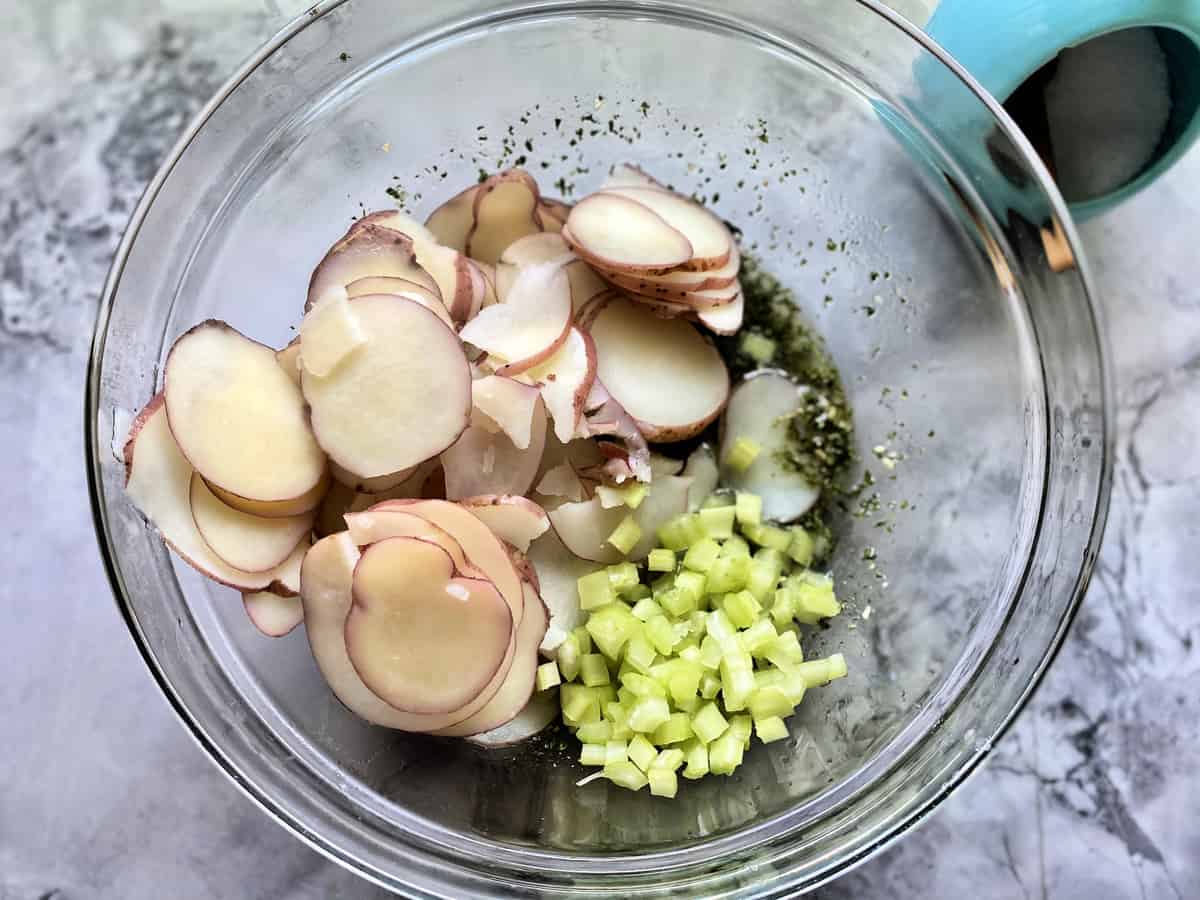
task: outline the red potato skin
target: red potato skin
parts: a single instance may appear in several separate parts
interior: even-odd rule
[[[125,469],[125,482],[128,483],[132,470],[136,439],[148,420],[165,403],[165,394],[159,390],[146,404],[139,412],[131,424],[129,434],[123,449],[123,457]]]
[[[543,232],[560,232],[570,213],[571,206],[560,200],[554,198],[542,197],[537,208],[537,216]]]
[[[734,251],[734,242],[731,234],[727,249],[717,256],[701,258],[696,257],[672,269],[678,271],[703,272],[723,268],[730,260]],[[662,189],[662,192],[673,195],[695,207],[717,223],[724,230],[728,231],[724,223],[707,208],[691,199],[673,191]],[[637,199],[621,192],[629,188],[616,188],[612,190],[619,196],[623,196],[636,203]],[[639,190],[659,190],[660,188],[645,187]]]
[[[407,256],[406,264],[412,267],[415,281],[444,301],[435,280],[417,263],[411,240],[407,235],[395,230],[371,223],[366,224],[356,223],[346,234],[334,244],[314,269],[309,282],[304,312],[310,311],[317,298],[317,285],[324,267],[330,264],[333,259],[352,242],[376,240],[396,247]]]
[[[690,294],[701,291],[718,290],[733,286],[737,281],[737,275],[718,278],[705,278],[685,288],[675,285],[665,284],[655,280],[610,270],[597,270],[598,274],[613,284],[623,289],[649,297],[676,302],[687,302]]]
[[[583,259],[596,269],[611,268],[611,262],[606,260],[591,253],[581,246],[571,233],[569,223],[564,225],[560,233],[570,248],[579,258]],[[641,275],[661,275],[675,270],[681,266],[631,266],[624,267],[630,274]]]
[[[565,326],[559,336],[545,349],[529,357],[509,363],[504,364],[497,368],[494,374],[505,377],[511,377],[522,373],[544,362],[559,351],[566,341],[570,333],[572,325],[571,317],[567,316]]]

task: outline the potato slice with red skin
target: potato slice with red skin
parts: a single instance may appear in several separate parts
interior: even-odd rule
[[[690,305],[652,298],[630,292],[621,295],[627,299],[635,302],[652,312],[660,318],[675,318],[692,316],[696,311]]]
[[[469,424],[471,371],[458,337],[436,316],[414,301],[385,295],[373,295],[351,301],[370,341],[327,378],[303,377],[302,389],[311,411],[312,431],[333,461],[362,479],[390,475],[434,457],[455,442]]]
[[[508,722],[489,731],[466,737],[467,741],[489,751],[510,748],[542,732],[559,716],[560,706],[557,691],[546,691],[533,695],[521,711]]]
[[[210,491],[202,478],[193,472],[189,492],[189,502],[195,524],[202,537],[216,555],[232,566],[247,572],[265,572],[276,568],[286,560],[300,543],[307,540],[315,517],[315,510],[299,516],[284,518],[266,518],[249,515],[227,506]]]
[[[461,323],[468,318],[472,300],[473,286],[470,272],[466,265],[466,257],[457,249],[441,245],[429,229],[410,216],[398,210],[387,210],[368,214],[357,222],[353,228],[360,228],[371,223],[406,235],[411,241],[417,263],[435,280],[444,309],[455,322]]]
[[[629,163],[622,163],[614,166],[611,170],[609,175],[601,186],[600,191],[623,187],[652,188],[662,190],[669,190],[666,186],[649,175],[637,165]]]
[[[596,571],[596,563],[578,557],[564,545],[554,529],[550,529],[531,544],[527,558],[537,573],[540,586],[540,594],[550,613],[550,622],[539,649],[545,655],[553,657],[566,637],[574,628],[584,624],[585,617],[580,607],[577,583],[579,578]]]
[[[569,463],[561,463],[545,472],[535,486],[534,492],[544,497],[561,498],[565,501],[577,502],[584,499],[584,489],[582,481],[578,474]]]
[[[580,558],[607,565],[619,562],[625,557],[606,541],[631,511],[623,507],[604,509],[598,497],[576,503],[565,503],[548,513],[552,525],[563,545]]]
[[[693,248],[687,237],[646,205],[616,194],[602,193],[589,196],[574,206],[561,235],[578,256],[598,267],[633,273],[663,273],[687,264],[693,257]]]
[[[268,637],[277,638],[285,636],[303,622],[303,605],[298,596],[282,597],[276,594],[264,591],[243,594],[244,607],[249,619],[259,632]]]
[[[225,490],[217,485],[207,482],[209,489],[225,504],[246,513],[266,518],[291,517],[311,511],[319,506],[330,486],[332,480],[327,469],[318,484],[302,496],[285,501],[272,502],[251,500]]]
[[[717,334],[726,336],[736,334],[742,326],[744,314],[744,297],[740,291],[732,303],[717,308],[697,311],[696,319],[709,330]]]
[[[447,308],[438,295],[429,290],[404,279],[378,277],[360,279],[347,287],[347,297],[352,300],[368,296],[384,295],[395,296],[414,301],[433,312],[442,322],[452,329],[456,328],[456,324]]]
[[[275,352],[276,361],[298,388],[300,384],[300,338],[296,337],[283,348]]]
[[[381,226],[371,224],[355,227],[332,247],[314,271],[309,284],[305,312],[327,295],[365,277],[395,277],[411,281],[441,297],[440,290],[434,278],[417,263],[411,239],[403,234]]]
[[[495,370],[498,375],[515,375],[551,357],[567,339],[571,327],[572,311],[569,279],[562,267],[554,262],[522,267],[510,290],[502,302],[484,309],[460,330],[460,338],[504,362]]]
[[[485,416],[507,435],[517,449],[524,450],[529,448],[532,437],[532,427],[540,393],[537,388],[514,379],[496,375],[490,375],[475,380],[471,386],[474,409]]]
[[[539,201],[537,209],[537,216],[543,232],[550,233],[558,233],[566,222],[572,206],[558,199],[542,196]]]
[[[496,677],[482,693],[463,709],[442,715],[420,715],[405,712],[390,706],[370,691],[359,677],[348,656],[345,637],[345,624],[352,605],[352,578],[360,553],[347,532],[342,532],[318,541],[304,557],[301,579],[301,592],[307,636],[317,665],[334,695],[352,712],[367,721],[385,727],[412,732],[431,731],[460,722],[483,707],[499,689],[504,677]],[[506,677],[511,661],[501,664],[500,670]],[[515,631],[510,644],[515,651]],[[518,600],[523,605],[523,594]]]
[[[497,289],[497,272],[495,266],[473,260],[468,257],[467,262],[483,279],[483,293],[478,306],[473,308],[471,319],[482,309],[493,305],[499,301]]]
[[[333,478],[337,483],[347,486],[357,493],[378,494],[384,493],[407,481],[419,467],[413,466],[392,474],[370,478],[361,478],[345,469],[336,463],[330,462],[330,470]]]
[[[191,510],[190,491],[194,471],[177,446],[168,424],[162,393],[153,398],[133,421],[124,450],[126,469],[126,491],[133,504],[157,527],[165,544],[185,562],[207,577],[219,583],[242,591],[285,590],[290,586],[289,566],[295,563],[295,552],[278,567],[262,572],[246,572],[230,565],[214,553],[197,529]]]
[[[589,301],[610,289],[608,284],[586,261],[576,258],[564,266],[570,283],[573,309],[578,313]]]
[[[505,249],[495,266],[497,282],[497,294],[502,301],[506,298],[522,267],[550,263],[563,265],[578,259],[558,233],[537,232],[519,239]]]
[[[537,218],[537,208],[540,195],[536,181],[522,169],[511,169],[492,176],[480,184],[474,198],[474,222],[466,242],[466,254],[472,258],[490,264],[496,264],[504,250],[511,244],[526,235],[541,232],[541,225]]]
[[[424,715],[437,715],[457,710],[479,695],[497,673],[514,630],[510,610],[492,583],[458,576],[449,555],[438,545],[414,538],[398,537],[382,540],[364,549],[354,571],[352,586],[353,603],[345,624],[347,652],[353,666],[369,689],[394,708]]]
[[[480,185],[473,185],[439,206],[426,220],[425,226],[436,239],[439,244],[462,252],[466,252],[467,240],[474,223],[474,211],[475,199],[480,189]]]
[[[318,487],[326,476],[326,458],[310,430],[301,392],[278,364],[273,350],[242,335],[226,323],[209,320],[180,335],[169,352],[164,369],[164,393],[167,418],[179,449],[211,486],[250,501],[287,504],[304,497]],[[315,508],[318,498],[306,509]]]
[[[595,380],[597,369],[597,357],[591,337],[587,332],[573,327],[561,348],[544,362],[522,373],[521,378],[538,386],[547,410],[553,420],[555,433],[560,442],[567,443],[575,435],[583,413],[583,406]]]
[[[618,287],[644,295],[668,301],[685,302],[689,293],[726,288],[736,284],[740,267],[740,256],[735,243],[728,262],[720,268],[707,271],[695,271],[679,270],[656,276],[639,276],[617,271],[605,271],[600,274]]]
[[[285,598],[299,596],[300,584],[300,571],[304,557],[310,547],[310,541],[306,539],[300,542],[290,556],[278,567],[271,574],[271,580],[263,590]]]
[[[431,477],[440,471],[440,461],[435,458],[409,470],[408,477],[384,490],[376,491],[356,491],[347,512],[356,512],[365,510],[376,504],[385,500],[407,498],[413,499],[422,497],[427,483]]]
[[[684,235],[693,248],[692,258],[681,266],[688,270],[704,271],[721,268],[727,264],[733,253],[734,242],[729,230],[718,217],[693,200],[676,193],[648,187],[619,187],[605,190],[600,196],[619,196],[641,204],[659,216],[671,227]]]
[[[470,718],[437,732],[441,736],[466,736],[488,732],[509,722],[525,708],[533,694],[537,667],[540,661],[538,647],[546,632],[549,615],[534,586],[523,582],[525,615],[517,631],[517,650],[504,683],[486,706]]]
[[[729,374],[717,349],[689,324],[677,319],[662,319],[628,301],[618,298],[604,305],[589,329],[597,351],[597,377],[612,397],[637,423],[639,429],[649,441],[666,442],[681,440],[699,433],[723,411],[729,395]]]
[[[541,462],[546,432],[546,410],[540,396],[535,403],[530,429],[530,443],[526,449],[518,449],[504,432],[491,432],[485,425],[488,420],[476,412],[471,424],[455,444],[440,455],[445,476],[447,500],[457,500],[483,494],[525,494],[532,486]]]
[[[527,552],[532,542],[543,534],[551,526],[546,511],[536,503],[522,496],[504,495],[487,495],[465,498],[460,501],[461,505],[487,525],[497,536],[523,553]]]
[[[367,338],[351,307],[347,294],[343,290],[336,295],[331,294],[305,314],[299,326],[299,331],[301,342],[300,363],[303,370],[315,375],[324,377],[334,370],[341,362],[366,342]]]
[[[362,547],[393,537],[405,537],[421,539],[439,545],[451,558],[457,571],[468,577],[487,580],[485,575],[467,559],[461,547],[448,532],[422,517],[396,509],[385,509],[372,508],[361,512],[347,513],[345,517],[348,532],[357,546]]]

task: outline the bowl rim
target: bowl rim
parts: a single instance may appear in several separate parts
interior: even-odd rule
[[[103,439],[99,431],[100,378],[111,310],[128,260],[150,210],[180,159],[214,114],[253,72],[301,31],[351,0],[319,0],[287,23],[240,64],[184,129],[143,191],[113,257],[98,303],[85,383],[83,418],[85,463],[93,523],[103,565],[117,607],[150,674],[190,736],[234,786],[268,816],[317,853],[365,879],[392,890],[395,886],[313,831],[273,799],[270,790],[241,774],[180,699],[155,657],[126,593],[109,541],[108,516],[103,499]],[[835,880],[870,859],[920,824],[981,765],[1029,702],[1061,649],[1088,587],[1107,523],[1111,493],[1115,436],[1113,380],[1102,313],[1075,223],[1045,164],[999,102],[929,35],[879,0],[843,0],[883,19],[939,62],[983,104],[1004,136],[1023,154],[1074,257],[1096,354],[1102,438],[1095,501],[1089,533],[1068,602],[1048,647],[1017,700],[989,735],[980,735],[971,755],[945,781],[943,787],[895,818],[880,836],[837,865],[826,868],[799,887],[803,893]],[[707,14],[677,0],[649,0],[635,3],[613,0],[574,3],[570,0],[534,0],[506,10],[507,14],[591,9],[602,11],[644,6],[665,12]]]

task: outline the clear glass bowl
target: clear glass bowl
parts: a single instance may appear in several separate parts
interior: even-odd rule
[[[419,896],[789,895],[830,879],[918,822],[976,765],[1021,706],[1054,654],[1085,587],[1101,533],[1109,490],[1110,418],[1100,337],[1073,228],[1046,172],[997,105],[911,26],[869,0],[529,3],[462,0],[428,4],[349,0],[318,4],[245,65],[198,118],[149,188],[123,241],[101,306],[88,385],[86,420],[93,507],[115,594],[153,674],[205,751],[262,807],[323,853],[380,883]],[[808,641],[809,653],[845,652],[851,676],[806,698],[787,742],[754,747],[737,776],[685,783],[674,803],[593,783],[580,790],[569,741],[551,735],[508,753],[380,730],[353,718],[324,688],[301,630],[274,642],[254,633],[236,597],[173,560],[126,499],[113,443],[155,389],[165,350],[179,332],[204,317],[225,318],[253,337],[282,346],[299,318],[310,268],[361,209],[391,205],[390,188],[421,216],[476,175],[523,159],[549,193],[585,193],[613,161],[630,160],[712,203],[795,294],[840,366],[855,404],[860,455],[876,481],[845,502],[834,569],[845,583],[848,612]]]

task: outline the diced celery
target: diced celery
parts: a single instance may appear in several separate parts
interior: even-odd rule
[[[699,510],[698,515],[708,537],[722,540],[731,538],[733,534],[733,528],[735,516],[735,509],[731,506],[723,506]]]
[[[581,625],[571,630],[571,634],[575,640],[580,654],[585,654],[593,651],[593,647],[590,635],[585,627]]]
[[[741,589],[744,585],[750,569],[751,561],[748,557],[720,557],[712,564],[707,573],[706,582],[707,592],[714,594],[720,594]]]
[[[615,590],[605,570],[600,570],[578,578],[577,584],[581,609],[585,611],[595,610],[612,602],[617,599]]]
[[[699,689],[701,697],[707,700],[715,698],[721,689],[721,681],[719,677],[711,673],[707,672],[702,676]]]
[[[717,643],[721,649],[723,654],[740,650],[737,640],[735,627],[725,611],[720,608],[708,613],[707,624],[707,635],[712,637]]]
[[[626,593],[626,598],[631,602],[635,603],[642,599],[651,597],[652,593],[650,587],[639,582],[639,583],[630,588]]]
[[[795,589],[788,584],[776,589],[771,607],[771,618],[777,629],[781,629],[794,620],[796,605]]]
[[[734,506],[735,500],[735,496],[733,492],[726,490],[719,490],[706,497],[701,503],[701,509],[705,509],[725,507],[730,507]]]
[[[629,691],[634,699],[648,696],[652,697],[667,698],[667,687],[652,676],[635,672],[626,672],[620,676],[623,688]]]
[[[623,604],[613,604],[595,612],[588,618],[586,627],[597,649],[612,661],[617,661],[625,644],[640,628],[641,624]],[[597,574],[604,575],[604,583],[608,584],[607,575],[602,572]]]
[[[739,628],[749,628],[757,619],[762,610],[762,606],[753,594],[748,590],[743,590],[736,593],[726,594],[723,601],[725,614],[733,625]]]
[[[663,614],[663,610],[659,602],[650,597],[646,597],[637,601],[632,610],[633,616],[644,623],[650,619]]]
[[[580,661],[580,678],[587,687],[594,687],[610,683],[610,679],[607,661],[603,655],[596,653],[584,655]]]
[[[750,716],[746,715],[738,715],[730,718],[729,725],[729,733],[739,736],[742,740],[744,749],[748,749],[750,745],[750,740],[752,733],[752,721]]]
[[[675,700],[674,705],[678,711],[691,714],[698,710],[703,702],[703,698],[699,696],[693,696],[685,700]],[[714,692],[713,697],[717,696]]]
[[[563,678],[567,681],[574,681],[578,676],[581,653],[578,639],[573,631],[564,640],[560,645],[556,654],[556,660]]]
[[[799,565],[805,567],[811,564],[813,559],[814,541],[805,529],[799,526],[793,526],[790,530],[791,536],[789,545],[786,552],[793,561]]]
[[[831,582],[823,584],[805,583],[798,585],[795,591],[796,605],[795,619],[806,624],[816,624],[820,619],[835,616],[840,612],[841,607],[835,596]]]
[[[589,689],[598,702],[602,705],[617,699],[616,687],[611,684],[595,687]]]
[[[695,735],[706,744],[716,739],[727,730],[728,723],[714,702],[709,702],[700,708],[694,715],[692,719],[692,728]]]
[[[744,534],[760,546],[775,550],[781,553],[785,552],[790,548],[792,537],[790,532],[777,526],[766,524],[760,524],[752,534],[750,530],[743,528]]]
[[[606,764],[618,762],[628,758],[628,741],[622,740],[610,739],[605,743],[606,751]]]
[[[648,490],[645,485],[635,481],[631,481],[619,487],[608,485],[597,485],[596,494],[601,500],[601,504],[605,509],[614,508],[622,504],[635,510],[640,506],[646,495]]]
[[[628,725],[634,732],[645,733],[652,732],[669,719],[670,711],[666,700],[659,697],[640,697],[630,709],[628,716]]]
[[[651,764],[651,768],[656,769],[665,769],[674,771],[684,764],[686,757],[684,750],[679,748],[671,748],[660,751],[655,759]]]
[[[756,734],[763,743],[769,743],[786,738],[789,734],[788,729],[782,718],[778,717],[768,717],[763,719],[756,718],[754,724]]]
[[[762,520],[762,498],[756,495],[738,492],[736,496],[735,507],[735,516],[738,523],[743,526],[760,524]]]
[[[624,659],[638,670],[644,672],[648,671],[653,664],[657,654],[654,647],[643,631],[630,638],[625,648]]]
[[[605,744],[601,743],[582,743],[579,760],[581,764],[591,766],[604,766],[607,760],[607,752]]]
[[[777,348],[776,341],[766,336],[756,332],[746,331],[741,334],[739,342],[739,350],[760,365],[765,365],[773,359]]]
[[[618,593],[626,592],[639,582],[637,566],[630,562],[623,562],[618,564],[608,566],[606,570],[613,587]]]
[[[781,669],[793,668],[804,661],[803,652],[796,634],[791,631],[786,631],[778,635],[772,644],[765,649],[764,657],[773,665]]]
[[[701,655],[699,647],[694,637],[690,637],[686,639],[688,645],[677,648],[676,655],[681,659],[700,665],[700,659]]]
[[[673,572],[676,566],[676,559],[675,552],[669,549],[663,548],[658,548],[651,551],[648,557],[647,564],[649,571],[660,572]]]
[[[633,733],[628,727],[626,709],[619,703],[615,701],[604,705],[604,715],[611,724],[611,739],[626,740],[632,737]]]
[[[573,721],[577,723],[581,721],[587,712],[589,707],[593,701],[593,696],[585,686],[577,684],[564,684],[560,690],[560,704],[563,716],[569,723]]]
[[[708,760],[711,773],[721,775],[729,775],[740,765],[744,751],[744,744],[740,735],[728,732],[712,742],[708,748]]]
[[[659,598],[661,594],[673,588],[675,580],[675,573],[666,573],[653,581],[651,585],[652,595],[655,599]]]
[[[680,640],[671,622],[664,615],[658,615],[646,621],[644,630],[644,634],[656,651],[664,656],[669,656]]]
[[[839,653],[826,658],[807,661],[799,664],[796,668],[797,673],[803,680],[808,689],[826,684],[833,680],[843,677],[847,674],[847,670],[844,656]]]
[[[696,609],[696,604],[705,593],[707,582],[706,576],[702,572],[688,570],[678,573],[675,580],[675,587],[687,595],[692,602],[692,608]]]
[[[628,688],[623,686],[618,691],[618,702],[626,708],[631,707],[636,700],[638,695]]]
[[[536,670],[536,675],[535,679],[537,692],[544,691],[562,683],[560,672],[556,661],[549,661],[538,666]]]
[[[632,515],[627,515],[607,539],[607,543],[623,554],[628,554],[641,539],[642,531],[641,527]]]
[[[779,685],[793,706],[798,706],[802,700],[807,688],[803,675],[797,671],[788,672],[784,671],[780,680]]]
[[[707,746],[697,738],[685,744],[682,748],[685,754],[686,766],[682,776],[691,779],[698,779],[709,773],[709,763]]]
[[[714,671],[719,668],[723,652],[721,645],[711,633],[705,635],[700,646],[700,662],[706,668]]]
[[[685,550],[706,535],[697,514],[683,513],[668,521],[658,530],[657,535],[662,546],[675,551]]]
[[[684,567],[694,572],[706,573],[720,554],[720,545],[712,537],[705,537],[690,546],[686,552],[682,562]]]
[[[705,636],[707,632],[707,616],[705,612],[697,610],[688,614],[687,623],[687,628],[689,636],[697,641]]]
[[[700,664],[679,659],[674,667],[668,682],[668,689],[672,699],[676,702],[683,701],[695,696],[698,690],[704,671]]]
[[[609,509],[624,505],[624,498],[621,493],[620,488],[612,485],[601,484],[596,486],[595,491],[595,495],[600,501],[602,508]]]
[[[778,636],[769,618],[760,618],[748,629],[738,634],[739,645],[745,650],[757,658],[764,657],[767,650],[773,646]]]
[[[651,795],[660,797],[673,798],[677,795],[678,787],[678,779],[675,771],[663,768],[651,768],[647,774]]]
[[[576,733],[576,737],[585,744],[603,744],[612,738],[612,724],[608,719],[580,725]]]
[[[721,667],[722,697],[727,711],[736,711],[744,709],[750,697],[756,689],[754,674],[748,655],[744,659],[736,654],[727,654],[722,661]]]
[[[690,718],[686,713],[678,712],[671,714],[668,720],[656,728],[653,733],[653,740],[655,744],[660,746],[684,742],[694,736]]]
[[[651,763],[657,758],[658,752],[655,746],[642,735],[638,734],[628,742],[628,758],[632,761],[644,772],[648,769]]]
[[[774,717],[784,718],[793,714],[794,708],[781,687],[763,687],[755,690],[749,699],[748,708],[754,719]]]
[[[739,535],[735,535],[723,541],[721,554],[723,558],[743,558],[750,557],[751,553],[749,545],[747,541]]]
[[[606,764],[603,770],[604,776],[613,783],[630,790],[636,791],[649,784],[646,775],[631,762],[627,760]]]
[[[659,597],[661,607],[667,612],[676,617],[686,616],[690,612],[696,608],[695,601],[689,593],[683,591],[676,587],[672,587],[671,589],[662,593]]]
[[[745,472],[759,455],[762,449],[761,444],[754,440],[745,436],[739,436],[734,441],[727,454],[724,462],[730,468],[739,473]]]

